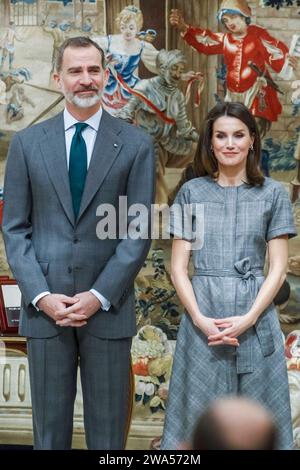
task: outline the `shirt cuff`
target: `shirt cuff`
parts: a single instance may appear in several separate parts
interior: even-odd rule
[[[37,311],[41,310],[37,307],[37,303],[41,298],[45,297],[45,296],[50,294],[50,292],[46,291],[44,292],[43,292],[39,294],[33,299],[31,303],[32,303],[32,304],[36,309]]]
[[[94,294],[98,299],[100,301],[102,310],[107,311],[108,311],[111,306],[111,303],[103,296],[96,290],[94,289],[90,289],[90,292]]]

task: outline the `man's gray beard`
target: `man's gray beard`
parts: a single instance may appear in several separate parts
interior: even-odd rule
[[[66,100],[70,102],[78,107],[83,108],[88,108],[92,107],[98,103],[101,99],[102,95],[102,91],[98,91],[94,96],[85,98],[82,98],[73,93],[69,92],[64,93]]]

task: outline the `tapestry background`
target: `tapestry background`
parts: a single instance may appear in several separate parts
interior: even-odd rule
[[[144,15],[143,30],[154,29],[157,35],[153,42],[154,48],[181,49],[187,58],[186,70],[201,71],[204,76],[204,84],[199,107],[194,106],[196,87],[192,88],[192,96],[187,106],[189,118],[198,131],[207,112],[219,99],[224,98],[224,66],[222,56],[200,54],[184,43],[177,30],[169,26],[168,17],[171,7],[183,10],[186,22],[216,31],[223,30],[215,18],[221,1],[216,0],[137,0],[0,0],[0,43],[2,47],[2,58],[0,72],[0,188],[2,187],[7,151],[11,137],[16,131],[52,116],[63,109],[64,103],[52,80],[54,50],[68,37],[82,35],[97,37],[116,33],[117,29],[114,21],[118,13],[128,4],[140,7]],[[136,303],[139,332],[133,343],[132,354],[136,385],[135,401],[129,446],[144,448],[155,435],[160,436],[176,337],[182,313],[182,309],[171,283],[169,269],[171,244],[169,240],[155,240],[146,262],[136,281]],[[299,167],[300,159],[300,145],[298,141],[300,130],[300,102],[292,104],[293,82],[300,79],[300,75],[293,74],[290,80],[284,80],[272,72],[272,77],[282,93],[278,95],[283,109],[278,121],[273,123],[263,142],[265,172],[283,183],[290,194],[298,229],[300,229]],[[265,28],[274,36],[290,47],[293,36],[300,31],[300,8],[295,1],[281,2],[257,0],[248,2],[252,11],[252,22]],[[289,301],[279,307],[283,331],[287,333],[299,327],[300,309],[300,245],[299,236],[290,241],[289,250],[288,280],[291,290]],[[165,178],[170,191],[175,187],[188,160],[192,160],[193,152],[186,158],[166,165]],[[7,263],[1,238],[0,243],[0,275],[11,275]],[[3,58],[4,43],[6,34],[10,34],[13,51]],[[138,74],[142,79],[153,75],[141,63]],[[9,111],[9,104],[16,105],[19,113],[16,120]]]

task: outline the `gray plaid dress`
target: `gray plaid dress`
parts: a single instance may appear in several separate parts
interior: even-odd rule
[[[287,192],[279,182],[266,178],[262,187],[250,187],[245,184],[235,187],[223,187],[208,177],[201,177],[189,181],[182,186],[174,202],[180,206],[201,204],[203,208],[203,245],[192,251],[194,270],[192,283],[200,311],[205,315],[217,318],[245,314],[251,306],[264,279],[263,274],[267,242],[273,238],[287,233],[290,237],[296,235],[291,206]],[[259,401],[273,413],[278,425],[280,436],[279,449],[289,449],[292,445],[292,431],[287,373],[281,331],[274,305],[272,303],[259,318],[256,324],[239,337],[240,347],[222,346],[208,347],[205,335],[194,326],[188,314],[183,315],[177,339],[161,449],[176,449],[181,442],[189,440],[197,417],[213,399],[230,394],[244,395]],[[172,216],[170,232],[178,238],[194,241],[195,219],[189,224],[186,219]]]

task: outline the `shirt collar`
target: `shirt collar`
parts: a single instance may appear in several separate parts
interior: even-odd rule
[[[87,124],[93,129],[97,132],[99,127],[102,115],[102,107],[100,107],[98,111],[88,119],[84,121]],[[76,123],[79,122],[65,107],[63,115],[64,119],[64,127],[65,131],[66,131],[76,124]]]

